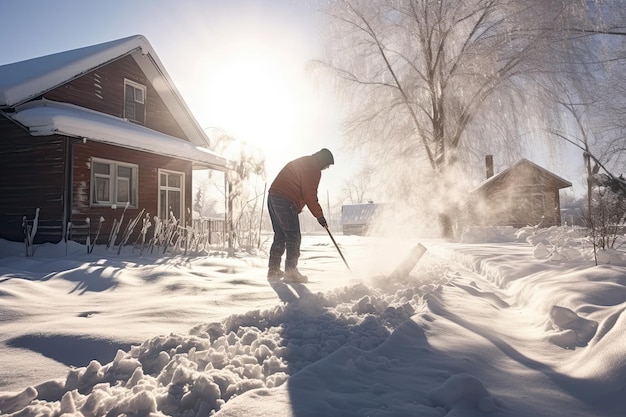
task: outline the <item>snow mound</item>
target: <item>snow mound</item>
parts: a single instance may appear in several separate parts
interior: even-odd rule
[[[187,415],[207,415],[220,409],[226,402],[249,391],[281,387],[294,374],[345,346],[369,350],[381,345],[389,336],[392,329],[410,318],[422,302],[420,288],[402,288],[396,292],[386,293],[359,284],[326,294],[310,294],[296,301],[263,311],[258,310],[228,317],[222,322],[204,324],[192,328],[188,335],[173,334],[153,337],[127,351],[119,350],[113,361],[104,365],[95,360],[85,367],[72,369],[64,380],[49,381],[16,394],[0,397],[0,412],[4,414],[52,416],[70,414],[79,416],[102,415]]]
[[[455,407],[462,406],[469,408],[475,408],[483,412],[493,412],[496,408],[493,398],[480,380],[471,375],[465,374],[456,374],[451,377],[440,386],[434,389],[430,394],[435,404],[440,405],[448,409]]]
[[[549,341],[563,348],[572,348],[586,346],[596,333],[598,323],[592,320],[588,320],[581,317],[573,311],[567,308],[555,305],[550,312],[550,319],[553,327],[556,333],[549,336]]]
[[[524,241],[534,247],[533,252],[533,256],[537,259],[554,261],[558,262],[573,261],[593,261],[596,257],[599,264],[610,264],[626,266],[626,254],[615,249],[603,249],[597,248],[594,255],[594,249],[592,245],[584,235],[582,229],[554,226],[549,228],[541,229],[530,227],[523,228],[516,231],[517,241],[523,242]]]

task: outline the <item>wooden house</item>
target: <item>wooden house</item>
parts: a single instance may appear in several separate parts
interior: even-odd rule
[[[17,241],[24,240],[23,217],[33,218],[38,209],[40,224],[48,223],[47,233],[38,233],[35,240],[59,242],[72,225],[98,222],[103,217],[108,225],[102,228],[104,240],[112,223],[126,207],[126,218],[133,218],[142,212],[164,219],[175,217],[182,226],[190,223],[192,200],[192,169],[228,170],[231,162],[209,149],[209,139],[192,114],[150,44],[143,36],[138,35],[105,43],[0,66],[0,222],[0,238]]]
[[[544,227],[561,225],[561,215],[559,190],[564,188],[571,187],[571,183],[526,159],[523,159],[496,175],[493,175],[493,167],[492,158],[487,156],[487,179],[471,192],[468,204],[466,208],[466,224],[484,226],[504,226],[523,227],[528,225]]]

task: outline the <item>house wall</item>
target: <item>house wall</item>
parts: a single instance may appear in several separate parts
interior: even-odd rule
[[[532,210],[517,210],[516,204],[517,200],[512,199],[514,195],[524,196],[523,198],[530,199],[531,196],[522,192],[516,193],[516,187],[507,192],[490,194],[485,200],[486,206],[490,207],[481,215],[483,224],[488,225],[506,225],[516,227],[522,227],[530,225],[538,225],[545,227],[560,225],[560,215],[558,197],[558,190],[542,189],[538,187],[532,192],[535,194],[542,194],[544,206],[542,211]]]
[[[131,56],[127,56],[88,73],[47,93],[42,97],[51,100],[69,103],[107,114],[122,118],[124,117],[124,79],[128,79],[147,87],[146,96],[146,127],[165,134],[186,140],[189,140],[161,99],[154,87],[144,74]]]
[[[105,219],[98,243],[107,242],[114,218],[119,219],[124,207],[113,208],[100,206],[92,206],[90,198],[91,180],[91,158],[101,158],[138,165],[138,178],[139,198],[137,208],[129,207],[126,211],[123,227],[143,209],[148,213],[153,224],[152,218],[157,214],[159,193],[158,174],[159,169],[185,173],[184,200],[185,222],[191,222],[189,215],[192,203],[192,167],[190,162],[180,160],[91,141],[74,145],[73,195],[72,222],[77,223],[84,223],[88,216],[93,224],[97,224],[101,216]]]
[[[66,144],[69,139],[62,136],[33,137],[10,120],[0,116],[0,194],[0,238],[15,241],[25,240],[22,222],[24,216],[32,220],[38,207],[40,224],[35,243],[47,241],[57,242],[62,239],[62,224],[64,217],[65,164],[64,159]],[[105,219],[98,243],[107,242],[115,218],[119,219],[123,209],[90,205],[91,172],[90,160],[95,157],[138,165],[138,181],[139,194],[138,207],[126,210],[123,227],[143,209],[153,218],[157,213],[158,195],[158,170],[163,169],[185,173],[184,200],[185,223],[191,221],[188,215],[192,204],[192,168],[190,162],[95,142],[73,144],[73,180],[71,217],[67,220],[73,223],[73,238],[81,242],[86,238],[84,225],[88,216],[95,228],[101,216]]]
[[[123,209],[90,205],[91,158],[98,158],[138,165],[139,200],[137,208],[129,208],[126,212],[123,227],[143,209],[152,217],[157,215],[159,193],[158,184],[158,170],[163,169],[185,173],[184,200],[184,214],[189,217],[192,200],[192,167],[190,162],[91,141],[83,143],[76,139],[62,136],[34,137],[11,120],[0,114],[0,193],[0,238],[17,241],[25,239],[22,224],[23,215],[33,219],[36,209],[40,208],[40,220],[50,222],[55,227],[45,236],[41,227],[34,243],[45,241],[58,242],[62,237],[62,226],[66,220],[72,223],[73,240],[84,240],[86,231],[84,227],[87,216],[96,226],[101,216],[105,219],[98,243],[106,242],[114,220],[119,218]],[[183,140],[189,140],[153,86],[131,56],[126,56],[80,77],[42,95],[46,99],[73,104],[117,117],[123,117],[124,105],[124,78],[146,86],[146,127]],[[72,155],[73,171],[69,173],[68,155]],[[67,186],[69,174],[73,179],[70,193]],[[64,201],[71,199],[72,207],[64,207]]]
[[[63,202],[65,165],[64,160],[67,139],[61,136],[47,137],[32,137],[24,130],[3,116],[0,117],[0,238],[15,241],[25,240],[22,225],[22,219],[24,215],[31,219],[35,216],[36,208],[41,209],[39,218],[43,221],[59,221],[63,218],[64,206]]]
[[[559,188],[548,176],[532,168],[522,167],[520,169],[491,184],[479,194],[471,205],[471,210],[467,218],[470,224],[522,227],[529,225],[539,225],[544,228],[561,224]],[[529,203],[533,198],[538,198],[542,195],[543,206],[539,211]]]

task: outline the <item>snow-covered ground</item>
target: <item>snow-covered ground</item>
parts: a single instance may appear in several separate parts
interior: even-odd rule
[[[459,243],[421,241],[429,249],[408,277],[392,281],[387,277],[417,242],[335,235],[352,270],[346,268],[327,235],[304,236],[300,270],[310,276],[311,284],[290,285],[266,282],[265,252],[242,254],[230,259],[219,251],[195,257],[123,254],[97,247],[91,255],[78,245],[37,246],[34,258],[24,258],[22,245],[0,241],[0,414],[16,416],[163,416],[455,416],[625,416],[626,406],[626,261],[622,252],[602,253],[600,265],[594,266],[590,248],[581,241],[572,229],[543,230],[476,229]]]

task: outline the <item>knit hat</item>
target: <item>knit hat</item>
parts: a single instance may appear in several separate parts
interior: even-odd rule
[[[319,163],[320,167],[325,167],[334,164],[334,158],[332,154],[328,149],[324,148],[312,155],[317,158],[317,159]]]

